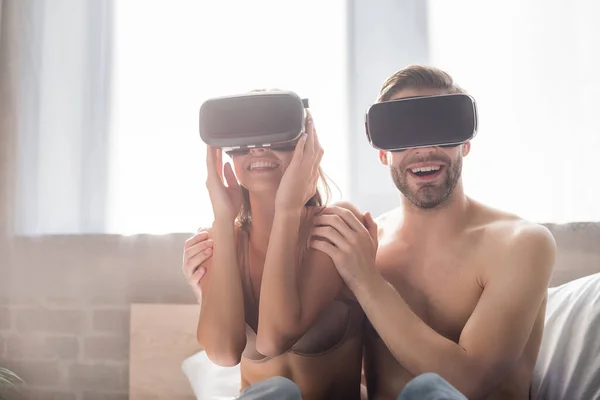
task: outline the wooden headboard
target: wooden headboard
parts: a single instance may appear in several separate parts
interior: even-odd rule
[[[199,305],[166,304],[131,304],[130,331],[129,400],[195,400],[194,396],[188,381],[181,368],[183,360],[201,350],[196,338],[196,331],[200,307]]]

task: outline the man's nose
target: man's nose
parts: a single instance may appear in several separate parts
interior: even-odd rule
[[[436,151],[436,147],[432,146],[428,146],[430,147],[425,147],[415,148],[414,151],[415,154],[430,154],[435,152]]]

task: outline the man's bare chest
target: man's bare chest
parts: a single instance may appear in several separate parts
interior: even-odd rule
[[[398,292],[414,313],[437,332],[451,340],[457,342],[464,327],[476,307],[483,289],[479,283],[478,274],[480,260],[450,251],[437,254],[417,254],[409,252],[398,253],[382,249],[377,257],[378,268],[382,275]]]

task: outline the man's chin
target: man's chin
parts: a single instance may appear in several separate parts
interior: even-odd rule
[[[444,192],[446,192],[445,188],[441,187],[429,187],[425,188],[421,188],[416,192],[410,193],[410,195],[406,196],[412,204],[418,208],[426,210],[430,210],[435,209],[442,206],[447,200],[449,196]]]

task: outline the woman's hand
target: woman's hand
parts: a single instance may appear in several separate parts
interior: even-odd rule
[[[318,140],[314,126],[314,122],[309,113],[306,123],[307,131],[297,143],[292,159],[283,176],[277,191],[275,204],[276,209],[285,210],[296,210],[300,209],[315,195],[319,176],[318,169],[324,152]]]
[[[243,202],[243,196],[241,187],[236,178],[230,163],[226,163],[224,169],[224,173],[227,186],[224,184],[223,177],[222,150],[218,148],[207,146],[207,179],[206,184],[213,208],[215,219],[217,221],[233,222],[238,215]]]
[[[200,304],[202,297],[202,293],[200,285],[200,281],[207,270],[202,265],[212,256],[213,246],[213,242],[207,229],[200,228],[197,234],[185,241],[182,268],[182,272]]]

